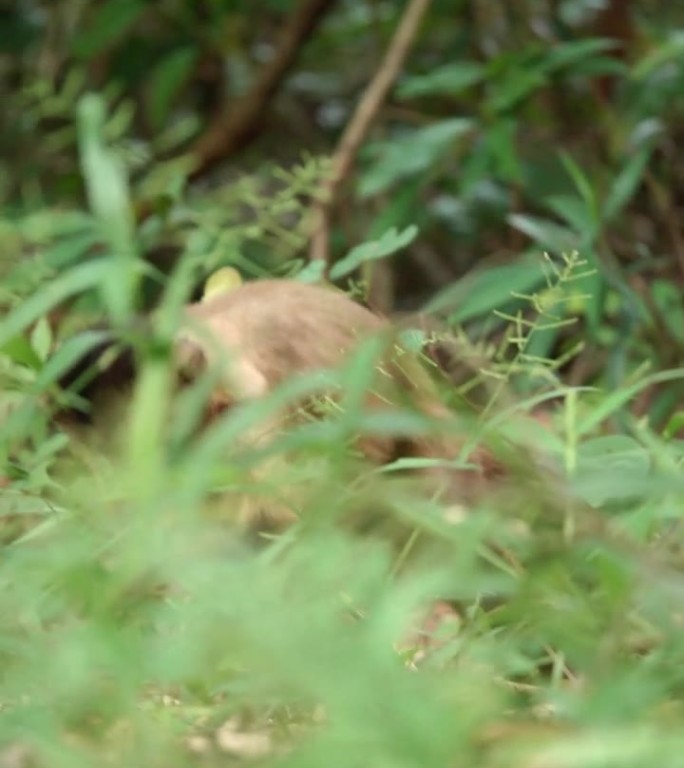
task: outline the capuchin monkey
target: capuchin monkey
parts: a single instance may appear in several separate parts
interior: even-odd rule
[[[308,284],[288,279],[264,279],[208,294],[202,300],[186,306],[170,357],[180,388],[193,383],[208,370],[220,365],[220,374],[206,404],[204,424],[211,423],[239,403],[267,396],[290,378],[341,367],[367,338],[375,335],[382,340],[382,352],[364,402],[367,409],[410,407],[436,424],[453,420],[453,414],[441,401],[437,386],[419,358],[400,345],[396,327],[334,287]],[[120,408],[130,397],[130,388],[137,371],[133,348],[122,346],[110,334],[61,378],[60,387],[75,393],[90,404],[87,413],[71,408],[60,411],[58,421],[76,434],[99,432],[101,441],[109,439],[102,422],[121,423]],[[419,458],[450,461],[458,458],[465,439],[436,433],[423,435],[360,434],[355,447],[367,462],[380,467],[402,458]],[[502,474],[502,467],[488,451],[479,448],[468,457],[473,469],[447,469],[430,466],[416,471],[432,492],[445,492],[452,503],[469,503]],[[263,432],[244,437],[259,442],[278,432],[278,424],[271,423]],[[306,402],[293,405],[312,413]],[[291,421],[282,413],[282,425]],[[341,394],[330,392],[333,401]]]

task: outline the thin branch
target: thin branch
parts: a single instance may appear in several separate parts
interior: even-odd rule
[[[309,254],[310,260],[322,260],[326,265],[329,261],[329,220],[338,190],[350,172],[360,147],[389,92],[399,74],[423,19],[432,0],[409,0],[404,11],[402,18],[381,64],[362,96],[353,115],[344,132],[332,158],[330,175],[324,183],[321,196],[312,209],[312,235]]]
[[[193,180],[203,175],[215,165],[239,151],[258,134],[263,123],[263,116],[272,98],[276,94],[303,47],[327,13],[335,5],[335,0],[302,0],[288,19],[277,44],[273,58],[261,71],[253,87],[244,97],[223,110],[196,141],[190,153],[194,158],[194,166],[189,177]]]

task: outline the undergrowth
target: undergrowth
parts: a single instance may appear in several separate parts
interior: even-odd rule
[[[229,413],[198,438],[192,434],[206,391],[200,383],[171,405],[168,345],[197,271],[203,269],[200,231],[166,285],[151,337],[135,339],[142,362],[119,452],[79,448],[49,420],[55,381],[96,337],[55,338],[48,314],[66,299],[90,297],[86,309],[124,328],[134,311],[143,267],[127,201],[125,179],[111,151],[99,139],[96,108],[81,129],[93,215],[54,212],[67,244],[57,260],[55,233],[33,231],[24,218],[5,219],[4,227],[45,271],[14,268],[5,284],[10,308],[2,325],[2,453],[0,596],[0,763],[56,767],[232,765],[238,762],[277,766],[482,766],[487,768],[681,766],[682,675],[681,442],[628,415],[631,400],[648,385],[680,379],[683,372],[635,373],[612,392],[560,385],[555,364],[529,352],[531,335],[564,321],[554,314],[583,265],[574,255],[553,270],[546,290],[520,296],[528,311],[507,316],[511,329],[479,375],[496,396],[472,431],[471,447],[487,445],[509,465],[517,483],[465,510],[422,495],[398,473],[358,465],[340,448],[348,437],[371,422],[360,406],[285,434],[269,455],[240,449],[239,437],[311,383],[295,381],[267,398]],[[251,540],[239,524],[244,497],[295,505],[299,521],[280,535]],[[350,271],[410,236],[396,232],[349,260]],[[338,376],[349,390],[363,388],[364,348]],[[76,229],[86,244],[100,238],[104,256],[69,259]],[[374,419],[372,428],[391,431],[394,421]],[[72,450],[77,469],[61,463]],[[412,420],[416,430],[434,427]]]

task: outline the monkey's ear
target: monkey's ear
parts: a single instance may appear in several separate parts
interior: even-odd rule
[[[208,361],[206,353],[202,346],[194,339],[187,335],[180,332],[175,341],[173,347],[173,363],[178,379],[181,383],[188,384],[194,382],[208,369]]]

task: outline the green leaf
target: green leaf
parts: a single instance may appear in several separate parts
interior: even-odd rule
[[[589,503],[599,505],[611,501],[618,501],[643,493],[646,488],[651,469],[651,460],[648,452],[642,445],[632,438],[624,435],[608,435],[594,438],[581,443],[578,449],[578,460],[577,471],[574,485],[577,490]]]
[[[417,354],[421,352],[428,341],[428,336],[424,330],[417,328],[403,328],[398,335],[398,341],[403,348],[412,353]]]
[[[576,196],[568,195],[555,195],[547,198],[544,201],[548,208],[569,225],[573,231],[579,234],[595,233],[596,223],[594,216],[589,212],[585,203],[581,199]]]
[[[99,96],[90,93],[82,98],[78,106],[79,143],[80,157],[90,205],[111,248],[113,257],[108,278],[101,286],[101,293],[112,318],[118,323],[129,317],[134,302],[137,277],[137,266],[133,208],[129,194],[128,182],[124,166],[120,157],[104,143],[105,104]]]
[[[170,109],[177,94],[185,83],[197,59],[197,49],[188,47],[174,51],[163,58],[150,74],[147,106],[152,124],[157,128],[161,128],[167,121]]]
[[[22,335],[18,335],[9,340],[0,347],[0,353],[7,357],[15,363],[37,370],[41,367],[42,362],[28,339]]]
[[[101,239],[101,235],[93,225],[94,221],[90,220],[90,226],[86,231],[78,232],[62,238],[45,249],[43,253],[43,259],[48,266],[54,269],[59,270],[83,259],[86,255]]]
[[[329,277],[334,280],[346,276],[365,263],[383,258],[405,247],[414,240],[418,233],[418,228],[412,225],[399,232],[394,226],[386,232],[377,240],[361,244],[353,249],[344,257],[332,266]]]
[[[31,345],[40,360],[45,361],[49,353],[52,342],[52,331],[45,315],[37,321],[31,334]]]
[[[420,202],[420,196],[422,189],[422,179],[418,177],[413,180],[405,182],[394,190],[391,196],[383,204],[382,208],[369,225],[367,237],[373,239],[380,237],[390,228],[400,226],[410,221],[419,225],[422,218],[426,217]]]
[[[426,312],[439,312],[448,311],[451,322],[460,323],[479,316],[483,316],[513,300],[512,293],[528,293],[544,283],[545,278],[538,257],[526,259],[520,259],[517,263],[495,267],[470,274],[438,294],[426,307]]]
[[[516,107],[519,102],[546,84],[547,78],[543,72],[536,69],[527,69],[515,68],[505,72],[503,76],[498,82],[494,81],[491,88],[491,94],[488,99],[487,108],[496,113],[506,112]]]
[[[459,138],[470,132],[474,126],[473,120],[462,118],[440,121],[433,125],[406,133],[400,137],[386,141],[373,147],[378,156],[375,162],[371,163],[360,179],[359,193],[363,199],[384,191],[401,179],[409,178],[430,169],[454,143]]]
[[[85,331],[66,340],[45,363],[35,381],[35,392],[41,393],[52,385],[65,373],[91,350],[104,341],[112,337],[108,331]]]
[[[651,148],[647,147],[633,155],[618,175],[611,186],[604,204],[603,214],[606,221],[610,222],[618,216],[633,196],[642,180],[651,155]]]
[[[637,382],[608,393],[603,401],[599,404],[579,422],[576,431],[578,436],[590,433],[605,420],[618,412],[634,397],[640,392],[656,384],[684,380],[684,368],[678,368],[659,372],[644,378]]]
[[[122,37],[146,9],[146,3],[141,0],[109,0],[95,9],[86,27],[76,35],[72,43],[72,51],[77,58],[88,59],[98,54]]]
[[[325,270],[326,264],[321,260],[316,260],[308,263],[298,272],[294,275],[294,279],[304,283],[319,283],[323,281],[325,276]]]
[[[569,253],[580,248],[580,237],[570,229],[549,220],[523,214],[512,214],[507,217],[508,222],[515,228],[524,233],[544,249],[557,253]]]
[[[488,141],[499,178],[509,183],[521,184],[523,180],[523,173],[518,142],[518,121],[513,119],[501,117],[492,127],[488,135]]]
[[[659,310],[662,321],[666,326],[670,334],[681,343],[684,343],[684,310],[682,303],[681,288],[674,282],[662,279],[653,279],[650,288],[653,300]]]
[[[616,49],[618,42],[609,38],[589,38],[561,43],[552,46],[544,61],[544,66],[547,71],[553,71],[569,67],[576,63],[582,65],[595,54],[603,53]]]
[[[571,155],[566,152],[559,152],[560,158],[566,170],[570,176],[586,207],[588,216],[593,222],[591,229],[594,231],[598,229],[598,208],[596,196],[593,189],[590,181]]]
[[[107,259],[99,259],[78,266],[44,286],[10,312],[0,324],[0,347],[4,346],[28,326],[64,300],[85,290],[96,286],[106,278],[109,263]]]
[[[343,397],[341,403],[341,409],[345,416],[353,422],[359,415],[364,398],[371,388],[378,374],[377,368],[387,344],[385,339],[380,335],[372,335],[362,341],[342,371]]]
[[[436,67],[426,74],[406,78],[397,88],[397,95],[401,98],[413,98],[432,95],[455,95],[477,83],[481,82],[485,75],[485,68],[480,64],[469,61],[451,63]]]
[[[647,78],[657,70],[673,61],[680,63],[684,54],[684,31],[680,29],[673,31],[669,39],[663,43],[653,47],[640,61],[636,63],[632,70],[632,79],[641,80]]]

